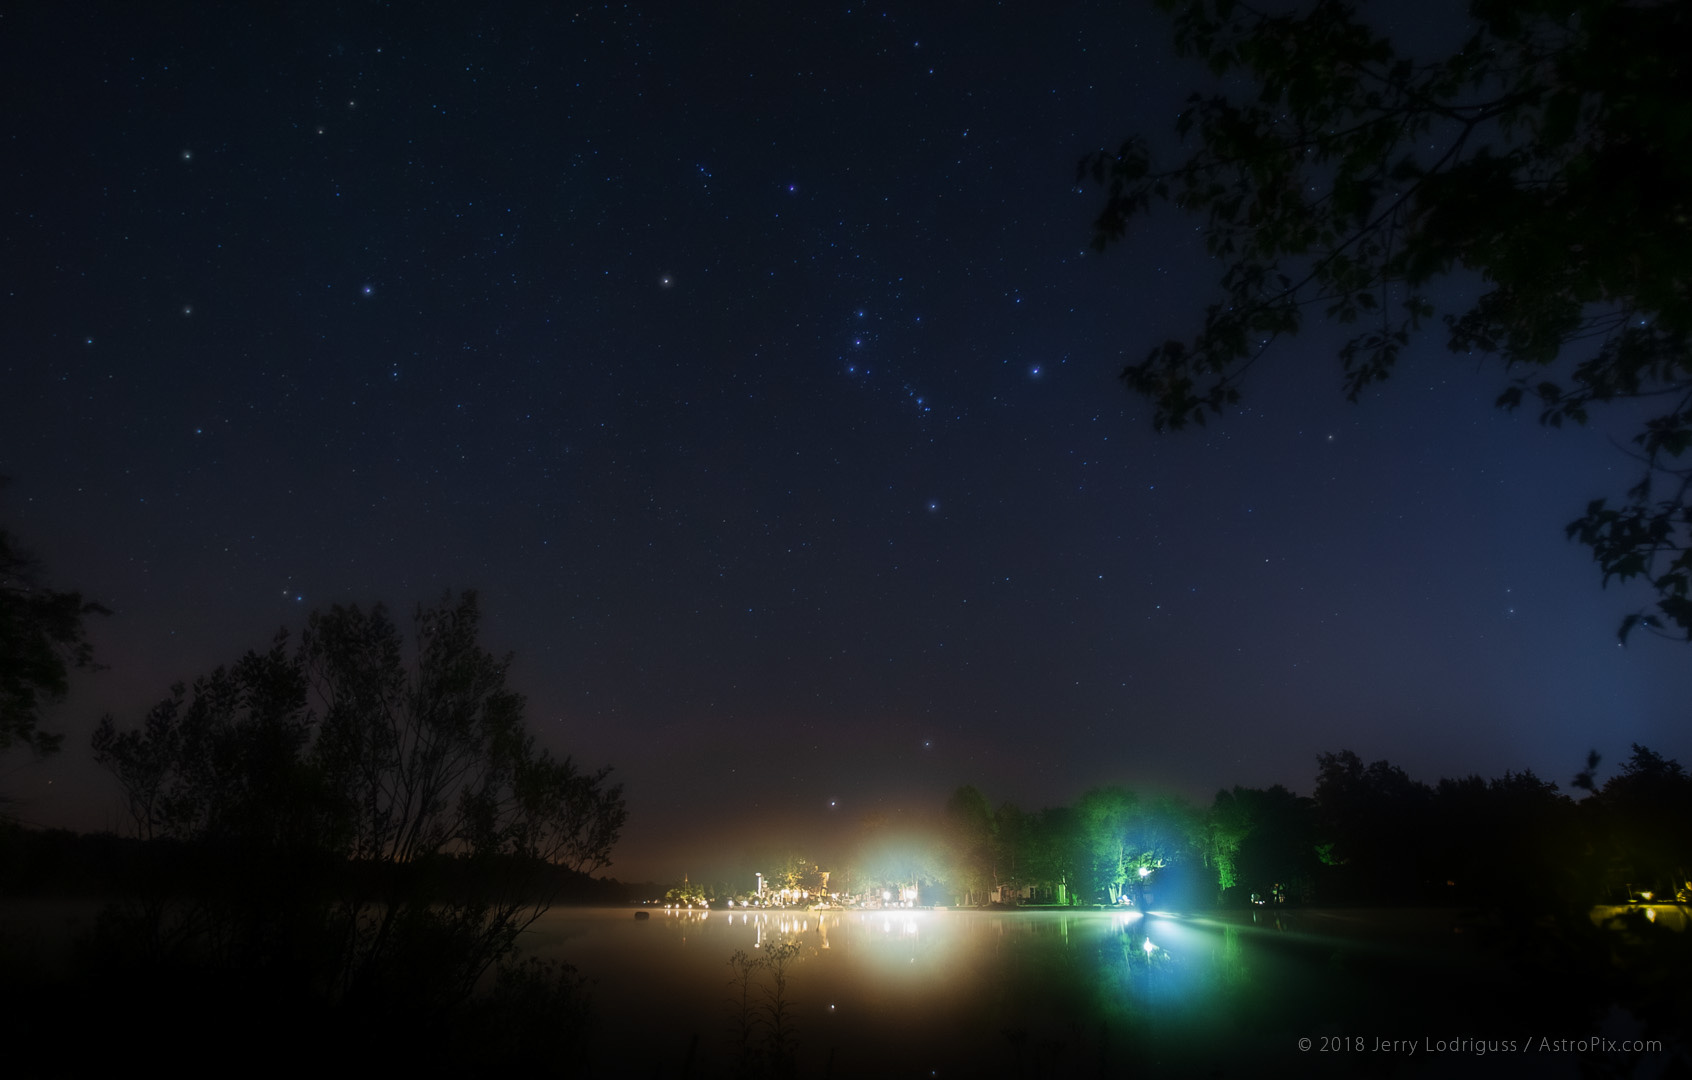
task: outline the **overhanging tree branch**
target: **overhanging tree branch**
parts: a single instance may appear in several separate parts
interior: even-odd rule
[[[1692,492],[1680,481],[1667,499],[1653,499],[1653,476],[1686,476],[1679,462],[1692,444],[1692,76],[1678,59],[1692,50],[1692,12],[1686,5],[1476,0],[1470,12],[1478,27],[1457,53],[1419,64],[1369,29],[1346,0],[1318,0],[1302,13],[1272,15],[1228,0],[1163,0],[1174,12],[1177,50],[1252,85],[1254,99],[1195,95],[1176,123],[1177,135],[1198,141],[1180,164],[1154,169],[1142,139],[1084,157],[1078,172],[1107,189],[1093,239],[1101,250],[1123,239],[1131,219],[1165,203],[1206,219],[1206,250],[1223,264],[1219,282],[1226,299],[1208,306],[1192,338],[1164,342],[1121,372],[1130,389],[1152,398],[1156,425],[1179,428],[1238,402],[1242,378],[1279,338],[1300,332],[1308,306],[1325,302],[1327,318],[1344,323],[1378,311],[1380,323],[1340,349],[1343,388],[1351,399],[1391,373],[1402,350],[1433,312],[1421,289],[1459,268],[1478,275],[1486,289],[1468,310],[1445,318],[1451,350],[1496,357],[1513,377],[1497,404],[1511,409],[1533,396],[1545,424],[1584,423],[1594,402],[1670,399],[1675,406],[1645,421],[1634,440],[1646,458],[1645,474],[1618,509],[1599,499],[1567,531],[1592,549],[1606,580],[1641,578],[1657,591],[1655,609],[1625,621],[1622,636],[1639,624],[1691,640]],[[1301,272],[1284,271],[1284,260],[1309,258]],[[1387,315],[1401,286],[1397,320]]]

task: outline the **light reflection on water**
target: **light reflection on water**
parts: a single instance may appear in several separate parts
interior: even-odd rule
[[[798,1020],[800,1075],[959,1075],[989,1067],[1034,1075],[1084,1066],[1088,1073],[1135,1063],[1179,1071],[1236,1068],[1270,1050],[1287,1066],[1298,1060],[1284,1056],[1299,1036],[1339,1029],[1355,1018],[1360,988],[1332,946],[1289,945],[1295,934],[1136,912],[805,911],[666,911],[652,908],[650,920],[635,920],[628,909],[560,909],[541,920],[527,948],[566,959],[594,982],[595,1013],[605,1042],[604,1062],[645,1075],[679,1075],[695,1035],[699,1060],[721,1063],[729,1050],[728,958],[738,949],[755,958],[773,942],[798,941],[801,953],[790,969],[790,994]]]

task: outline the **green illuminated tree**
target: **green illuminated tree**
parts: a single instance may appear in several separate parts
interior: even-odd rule
[[[1469,35],[1451,55],[1421,60],[1405,55],[1346,0],[1316,0],[1291,13],[1273,13],[1231,0],[1159,0],[1173,12],[1176,49],[1205,63],[1227,91],[1193,95],[1175,124],[1188,149],[1173,163],[1156,163],[1139,137],[1082,159],[1081,168],[1107,190],[1093,239],[1100,250],[1122,239],[1132,219],[1163,203],[1203,219],[1207,249],[1221,267],[1220,292],[1191,338],[1160,343],[1121,373],[1129,387],[1152,400],[1160,429],[1201,422],[1238,401],[1245,378],[1281,339],[1301,332],[1312,315],[1359,328],[1338,352],[1340,381],[1351,399],[1390,374],[1404,348],[1436,315],[1432,296],[1456,295],[1478,280],[1479,296],[1444,317],[1446,344],[1456,353],[1496,357],[1503,370],[1502,408],[1532,403],[1545,424],[1584,423],[1595,406],[1631,400],[1646,418],[1633,438],[1640,479],[1622,500],[1594,499],[1567,532],[1591,549],[1605,580],[1643,578],[1655,592],[1654,608],[1627,617],[1621,636],[1640,625],[1692,641],[1692,338],[1692,68],[1692,6],[1593,0],[1471,0]]]
[[[1085,847],[1082,884],[1084,897],[1089,901],[1106,897],[1113,903],[1121,896],[1135,852],[1130,848],[1128,834],[1131,822],[1139,807],[1138,796],[1124,788],[1111,786],[1091,790],[1083,795],[1077,806]]]
[[[1317,869],[1314,811],[1313,803],[1278,784],[1266,789],[1236,788],[1219,792],[1207,817],[1203,845],[1207,864],[1216,872],[1220,889],[1237,888],[1238,894],[1268,896],[1275,885],[1282,885],[1287,896],[1304,897],[1312,892]]]
[[[1240,846],[1256,826],[1255,816],[1242,788],[1237,787],[1231,791],[1225,789],[1218,791],[1206,820],[1203,854],[1205,865],[1216,875],[1218,892],[1225,893],[1240,886],[1239,861]]]
[[[1157,873],[1159,887],[1183,875],[1201,848],[1204,830],[1202,817],[1181,799],[1166,796],[1142,801],[1128,819],[1124,840],[1126,881],[1132,891],[1137,905],[1145,907],[1147,876]],[[1164,896],[1168,890],[1161,890],[1159,895]]]

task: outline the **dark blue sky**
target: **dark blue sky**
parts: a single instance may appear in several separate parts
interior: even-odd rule
[[[1634,474],[1603,430],[1554,432],[1490,408],[1503,376],[1428,339],[1361,405],[1342,401],[1332,334],[1316,331],[1260,364],[1241,412],[1201,430],[1160,436],[1114,375],[1156,341],[1189,332],[1212,292],[1193,222],[1155,219],[1107,256],[1084,254],[1100,195],[1071,186],[1078,156],[1138,129],[1163,139],[1198,72],[1168,56],[1168,26],[1144,11],[1035,4],[942,6],[597,6],[574,13],[465,7],[32,5],[6,15],[0,432],[4,523],[45,558],[50,579],[113,608],[93,629],[105,663],[51,718],[70,748],[48,764],[7,761],[4,781],[34,821],[90,828],[121,825],[116,792],[84,750],[102,710],[132,722],[177,679],[191,678],[331,603],[385,601],[402,612],[456,588],[480,589],[491,645],[517,652],[515,676],[543,742],[618,769],[632,812],[613,874],[637,878],[744,869],[774,846],[824,848],[868,812],[926,813],[960,782],[1034,808],[1112,781],[1207,799],[1219,786],[1281,782],[1308,792],[1317,752],[1350,748],[1424,778],[1528,768],[1565,784],[1592,746],[1617,763],[1634,740],[1689,761],[1687,647],[1646,638],[1618,649],[1614,629],[1638,596],[1600,587],[1594,563],[1561,533],[1592,496],[1621,493]]]

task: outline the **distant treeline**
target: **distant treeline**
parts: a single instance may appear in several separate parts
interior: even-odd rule
[[[1075,804],[1028,813],[1007,802],[995,808],[973,787],[958,788],[947,803],[942,832],[920,869],[903,872],[956,903],[1113,903],[1123,897],[1173,907],[1237,906],[1255,902],[1343,905],[1513,905],[1541,910],[1577,908],[1651,895],[1660,900],[1684,899],[1692,873],[1692,779],[1678,763],[1637,744],[1619,770],[1600,786],[1594,778],[1596,756],[1573,783],[1586,796],[1577,800],[1529,771],[1488,779],[1472,776],[1424,784],[1384,760],[1366,764],[1350,750],[1320,755],[1314,792],[1303,797],[1282,786],[1223,789],[1206,809],[1172,798],[1144,798],[1120,786],[1091,790]],[[865,866],[859,878],[876,878],[876,868]]]
[[[291,852],[161,839],[149,841],[107,833],[82,834],[62,829],[34,830],[0,825],[0,897],[109,897],[133,894],[200,895],[210,890],[274,884],[281,879],[324,894],[387,895],[395,891],[423,892],[458,901],[482,893],[490,876],[516,883],[515,900],[580,905],[620,905],[649,894],[654,887],[648,883],[627,884],[610,877],[597,877],[567,867],[504,856],[473,858],[440,855],[406,864],[349,861],[315,851]]]

